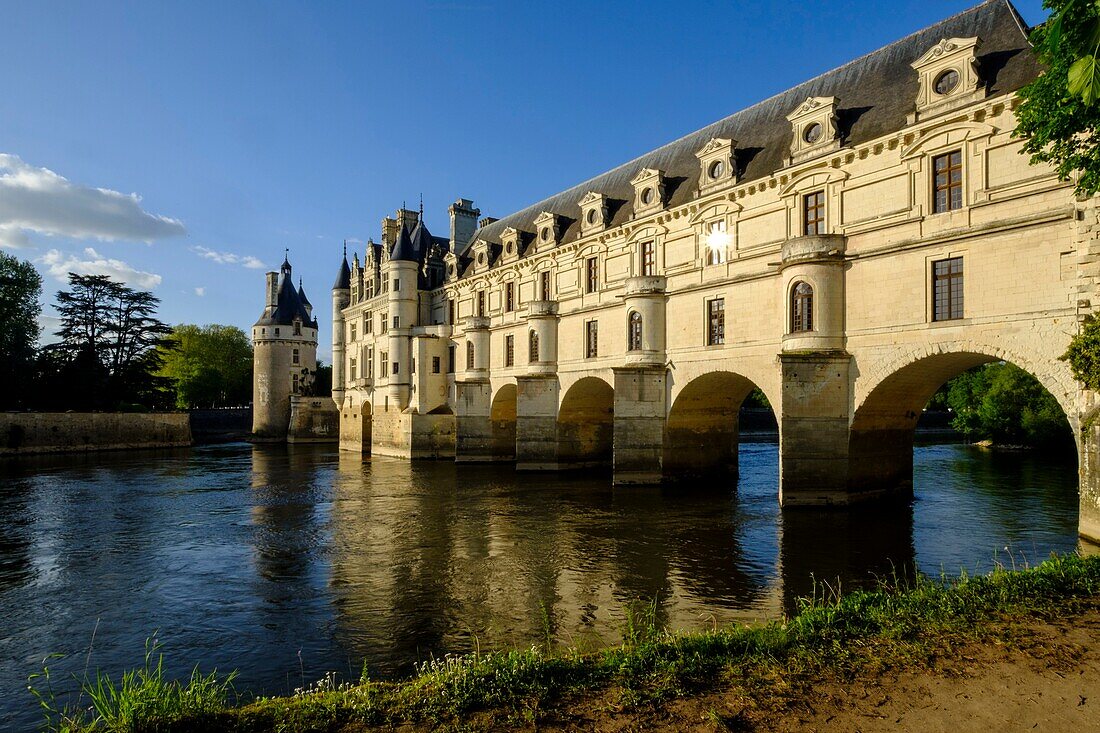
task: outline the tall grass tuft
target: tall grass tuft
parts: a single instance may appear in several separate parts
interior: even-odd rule
[[[32,675],[30,688],[46,716],[45,730],[62,732],[75,731],[109,731],[113,733],[135,733],[169,728],[179,721],[215,713],[225,709],[234,695],[233,682],[237,675],[236,671],[220,677],[216,670],[204,675],[195,666],[187,682],[166,679],[163,664],[162,644],[154,636],[146,640],[144,662],[141,668],[125,672],[117,684],[107,675],[97,670],[92,680],[85,676],[80,685],[80,699],[89,701],[86,706],[58,708],[51,684],[49,670],[46,666],[41,674]],[[40,689],[33,684],[37,681],[44,686]]]

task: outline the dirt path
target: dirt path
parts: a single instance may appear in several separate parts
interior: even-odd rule
[[[538,726],[542,730],[648,731],[655,730],[678,731],[877,732],[962,733],[976,731],[1052,731],[1071,733],[1100,731],[1100,609],[1093,609],[1085,614],[1032,627],[1025,633],[1016,633],[1011,644],[966,645],[939,656],[933,671],[905,672],[843,684],[831,681],[810,685],[810,692],[788,701],[753,700],[720,691],[677,700],[655,709],[618,711],[611,700],[585,700],[557,712],[555,723]]]

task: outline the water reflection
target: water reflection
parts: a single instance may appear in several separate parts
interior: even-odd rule
[[[24,690],[25,679],[50,651],[74,654],[56,665],[59,679],[81,672],[93,628],[98,624],[92,664],[114,674],[140,662],[145,636],[160,628],[171,675],[187,675],[194,664],[240,669],[239,690],[282,694],[331,670],[356,676],[364,662],[375,676],[401,672],[431,655],[527,645],[546,641],[585,646],[619,642],[625,603],[655,599],[659,621],[680,629],[710,628],[710,624],[773,617],[795,610],[795,597],[811,593],[814,581],[839,579],[842,588],[873,584],[877,575],[988,569],[1006,545],[1034,560],[1076,547],[1075,466],[1028,454],[984,454],[959,446],[921,446],[915,453],[915,503],[893,510],[780,512],[776,502],[777,450],[774,443],[743,443],[737,484],[613,490],[607,475],[519,475],[503,467],[361,458],[322,446],[213,446],[187,451],[46,458],[0,464],[0,691],[0,730],[33,728],[38,714]]]

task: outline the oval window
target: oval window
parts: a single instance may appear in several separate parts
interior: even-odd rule
[[[937,94],[944,95],[948,94],[954,90],[959,84],[959,75],[957,71],[953,69],[949,69],[940,74],[936,79],[934,85],[934,89]]]
[[[821,123],[814,123],[805,128],[803,138],[806,143],[812,144],[817,142],[822,138],[823,130]]]
[[[712,180],[720,178],[724,174],[725,166],[725,162],[720,160],[712,163],[709,169],[708,175]]]
[[[541,239],[544,241],[548,241],[550,238],[550,228],[545,228],[541,230]]]
[[[643,204],[648,205],[653,201],[653,188],[647,188],[642,191],[640,199]]]
[[[588,211],[586,218],[587,223],[591,225],[596,223],[597,213],[595,209],[592,209]]]

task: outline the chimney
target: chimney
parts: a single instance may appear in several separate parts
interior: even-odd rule
[[[396,211],[396,218],[398,219],[399,225],[403,224],[411,232],[415,227],[419,217],[416,211],[403,208]]]
[[[277,303],[278,292],[279,274],[275,272],[268,272],[266,275],[267,288],[266,305],[269,309],[275,307]]]
[[[477,220],[481,211],[473,207],[473,201],[461,198],[449,207],[450,221],[450,243],[451,251],[456,253],[462,251],[468,245],[477,229]]]

